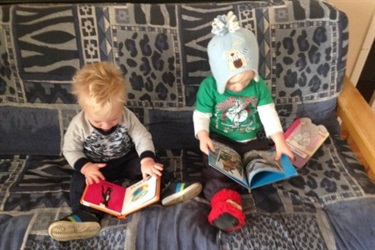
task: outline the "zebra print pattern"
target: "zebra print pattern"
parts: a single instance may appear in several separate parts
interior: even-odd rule
[[[323,2],[308,2],[318,11],[311,13],[301,1],[288,1],[277,0],[202,4],[100,4],[16,5],[1,8],[3,15],[0,31],[2,35],[0,39],[1,64],[0,77],[0,105],[4,105],[8,102],[21,107],[29,108],[36,113],[54,109],[59,126],[51,127],[52,132],[62,138],[67,125],[65,114],[77,113],[79,109],[71,92],[71,79],[76,70],[85,64],[100,61],[110,61],[115,63],[123,70],[128,86],[128,99],[127,106],[138,114],[144,124],[151,126],[156,122],[149,117],[155,117],[154,112],[169,111],[168,120],[158,122],[169,122],[179,115],[170,108],[183,108],[192,112],[194,108],[197,89],[202,79],[211,72],[207,61],[206,46],[211,37],[211,22],[218,15],[232,11],[237,14],[241,25],[252,30],[256,35],[260,49],[260,66],[259,71],[270,87],[284,128],[290,125],[294,117],[304,115],[308,111],[320,110],[321,101],[326,100],[330,104],[322,104],[333,112],[337,96],[340,91],[347,49],[344,36],[339,44],[333,43],[339,35],[348,29],[344,18],[338,27],[336,21],[340,17],[339,12]],[[316,32],[316,37],[333,37],[318,45],[328,51],[341,51],[324,63],[324,55],[318,56],[314,54],[315,45],[311,45],[308,52],[301,51],[301,44],[288,43],[290,37],[303,37],[308,35],[311,40]],[[29,153],[36,148],[47,154],[57,154],[62,141],[50,141],[47,134],[40,133],[41,141],[55,143],[53,147],[44,147],[26,139],[26,145],[32,145],[29,151],[12,148],[0,142],[0,149],[12,153]],[[51,122],[43,118],[31,125],[31,131],[42,131]],[[313,112],[309,115],[315,123],[320,123],[333,115]],[[308,64],[312,67],[301,68],[298,72],[294,64],[303,65],[308,60],[317,60]],[[0,125],[0,133],[7,135],[7,126]],[[26,136],[11,138],[22,143]],[[14,122],[16,129],[21,129],[20,122]],[[11,115],[9,119],[15,121],[20,119]],[[192,145],[194,140],[192,136],[187,145]],[[309,17],[311,21],[307,22],[303,17]],[[304,80],[291,85],[297,79]],[[301,30],[308,30],[306,35]],[[185,129],[179,133],[186,133]],[[11,139],[5,136],[6,141]]]

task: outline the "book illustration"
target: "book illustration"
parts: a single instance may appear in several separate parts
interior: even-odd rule
[[[109,211],[120,214],[122,209],[123,202],[126,191],[126,188],[116,184],[103,180],[98,183],[94,183],[86,186],[84,193],[80,202],[84,205],[89,206],[105,211]]]
[[[113,190],[112,188],[108,186],[109,187],[104,187],[104,185],[100,186],[102,187],[102,197],[103,199],[101,203],[100,202],[100,206],[102,206],[107,207],[111,198],[111,194]]]
[[[123,219],[125,216],[142,208],[158,201],[160,197],[160,177],[151,177],[146,180],[139,181],[129,187],[125,187],[103,180],[98,183],[87,185],[81,199],[81,204],[103,211]]]
[[[253,150],[246,153],[242,157],[233,149],[219,142],[214,142],[215,148],[215,152],[210,151],[208,157],[209,165],[226,175],[246,188],[250,190],[250,189],[258,187],[297,175],[298,174],[287,156],[283,155],[280,161],[275,161],[276,152],[272,149],[268,151]]]
[[[220,149],[216,160],[218,162],[216,163],[221,165],[224,171],[225,171],[237,176],[242,176],[242,167],[240,158],[236,157],[238,155],[234,155],[226,151]]]
[[[134,202],[146,195],[148,191],[148,184],[146,183],[136,189],[132,196],[132,197],[131,201]]]
[[[329,135],[328,130],[322,125],[316,125],[312,123],[311,119],[307,118],[300,118],[295,120],[285,133],[285,137],[286,141],[291,149],[295,155],[295,160],[294,165],[299,168],[303,167],[312,156],[323,143]]]

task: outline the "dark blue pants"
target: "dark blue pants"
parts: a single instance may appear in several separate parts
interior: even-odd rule
[[[208,163],[208,156],[203,153],[203,168],[202,172],[204,180],[204,186],[203,193],[206,198],[211,201],[212,197],[218,192],[223,189],[230,189],[236,191],[242,191],[245,189],[242,186],[212,167]],[[215,133],[211,133],[209,137],[213,140],[229,146],[235,150],[242,156],[247,152],[251,150],[266,150],[270,148],[269,142],[264,140],[257,139],[244,143],[237,142]]]

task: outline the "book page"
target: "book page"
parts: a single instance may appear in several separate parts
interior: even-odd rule
[[[120,214],[122,210],[122,207],[124,200],[126,188],[116,184],[102,180],[98,183],[94,183],[87,186],[84,195],[81,200],[83,205],[97,207],[103,210],[108,210],[107,212],[111,213]]]
[[[154,177],[151,177],[145,181],[142,180],[132,185],[127,188],[124,203],[122,214],[128,214],[132,212],[137,210],[142,207],[151,200],[153,200],[157,195],[157,190],[158,178]]]
[[[251,181],[250,184],[251,189],[259,187],[273,183],[288,179],[294,176],[298,175],[298,173],[289,159],[287,155],[282,155],[280,161],[281,165],[283,169],[283,172],[265,171],[261,171],[251,177]]]
[[[222,173],[244,186],[247,187],[246,178],[244,174],[244,171],[241,158],[235,150],[223,144],[214,141],[215,148],[215,152],[210,151],[208,157],[210,165]]]
[[[246,153],[244,156],[243,162],[245,166],[245,170],[247,174],[248,182],[251,183],[251,181],[256,174],[267,171],[270,172],[274,172],[283,173],[283,169],[280,162],[275,160],[276,152],[274,151],[259,151],[253,150],[251,151]]]

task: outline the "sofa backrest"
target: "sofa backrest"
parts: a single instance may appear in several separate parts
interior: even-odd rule
[[[348,23],[345,14],[324,1],[312,0],[273,0],[218,3],[150,4],[101,3],[91,4],[40,4],[0,5],[0,154],[30,154],[59,155],[64,132],[70,120],[79,110],[71,91],[71,80],[73,75],[82,65],[99,61],[111,61],[120,66],[128,80],[129,95],[127,105],[151,131],[157,148],[180,148],[197,146],[193,133],[192,118],[196,94],[200,81],[210,73],[207,61],[206,46],[211,37],[211,22],[217,16],[232,11],[238,16],[241,25],[252,30],[257,37],[260,49],[260,65],[259,72],[270,86],[284,129],[298,116],[308,116],[315,122],[334,128],[336,100],[341,88],[345,70],[348,41]]]

